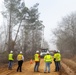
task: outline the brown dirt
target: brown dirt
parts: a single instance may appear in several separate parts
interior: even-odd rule
[[[76,73],[76,62],[75,62],[70,59],[63,59],[62,61],[69,67]]]
[[[68,75],[76,75],[76,74],[72,69],[62,62],[61,63],[61,64],[65,71]]]
[[[71,58],[75,63],[76,61],[76,56],[75,56]]]
[[[30,65],[30,61],[25,62],[23,63],[22,72],[16,72],[17,65],[13,66],[13,70],[8,70],[8,68],[7,67],[1,68],[0,69],[0,75],[45,75],[46,73],[44,73],[44,63],[43,58],[40,63],[39,71],[41,72],[35,72],[33,71],[34,67],[34,60],[32,65],[31,63]],[[59,72],[54,72],[55,66],[54,67],[54,62],[53,62],[50,67],[51,67],[51,72],[46,74],[49,75],[59,75]]]
[[[65,70],[61,65],[60,74],[58,75],[68,75],[65,71]]]
[[[12,70],[8,70],[7,65],[3,65],[3,67],[0,67],[0,75],[46,75],[44,74],[51,75],[76,75],[75,70],[76,70],[75,65],[76,67],[76,63],[74,61],[67,59],[63,59],[63,62],[61,62],[62,67],[60,72],[54,72],[55,68],[54,62],[52,62],[51,67],[50,65],[51,71],[50,73],[44,73],[44,64],[45,64],[43,60],[43,58],[40,63],[39,71],[41,72],[35,72],[33,71],[34,67],[34,60],[32,64],[30,64],[30,61],[24,62],[22,68],[22,72],[16,72],[17,66],[17,62],[14,66],[13,64],[13,69]],[[74,65],[74,66],[73,67],[73,65]]]

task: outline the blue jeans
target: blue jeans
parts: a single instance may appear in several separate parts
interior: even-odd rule
[[[35,62],[34,71],[34,72],[38,72],[38,70],[40,62]]]
[[[60,61],[56,61],[56,71],[59,71],[60,69]]]
[[[50,72],[50,62],[45,62],[45,67],[44,71],[45,73],[48,69],[48,72]]]
[[[13,61],[11,60],[9,60],[8,67],[9,69],[13,69],[12,68]]]

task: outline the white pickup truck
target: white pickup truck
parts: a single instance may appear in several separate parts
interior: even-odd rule
[[[40,57],[44,57],[47,53],[48,49],[41,49],[40,53]]]

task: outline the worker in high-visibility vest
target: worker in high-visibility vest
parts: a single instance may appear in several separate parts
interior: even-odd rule
[[[56,72],[56,63],[55,58],[56,50],[54,50],[54,58],[55,70]]]
[[[8,69],[11,70],[12,70],[12,66],[14,58],[13,57],[13,51],[10,51],[9,55],[8,56],[9,63],[8,64]]]
[[[34,56],[35,64],[34,68],[34,72],[39,72],[39,68],[40,60],[40,56],[39,51],[36,51],[36,54]]]
[[[47,69],[49,74],[50,72],[50,65],[52,62],[52,57],[48,51],[47,53],[44,57],[45,66],[44,73],[46,73]]]
[[[18,71],[22,72],[22,66],[24,59],[24,57],[21,50],[17,57],[18,62],[17,73]]]
[[[57,51],[55,54],[54,58],[56,65],[55,71],[59,71],[60,70],[60,66],[61,56],[60,51]]]

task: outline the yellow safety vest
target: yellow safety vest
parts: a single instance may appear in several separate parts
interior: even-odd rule
[[[22,60],[22,56],[24,56],[22,54],[18,54],[17,59],[18,61]]]
[[[44,57],[44,61],[47,62],[52,62],[52,56],[50,55],[45,55]]]
[[[54,61],[60,61],[61,59],[61,54],[60,53],[56,53],[54,57],[56,60]]]
[[[57,53],[54,53],[54,57],[55,59],[55,54]]]
[[[13,58],[13,54],[9,54],[8,59],[9,60],[15,60]]]
[[[35,54],[34,56],[35,60],[36,61],[40,61],[39,54]]]

